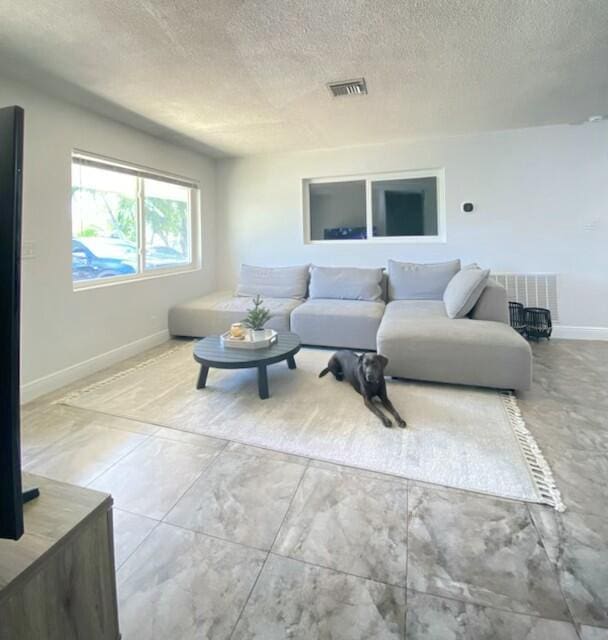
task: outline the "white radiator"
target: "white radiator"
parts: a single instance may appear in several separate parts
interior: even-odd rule
[[[506,288],[509,301],[519,302],[527,307],[538,307],[550,309],[553,324],[558,324],[559,320],[558,305],[557,274],[548,273],[523,274],[519,273],[492,273],[491,277]]]

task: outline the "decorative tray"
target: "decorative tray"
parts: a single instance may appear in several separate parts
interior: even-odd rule
[[[265,329],[256,333],[250,330],[246,331],[243,338],[235,338],[231,336],[230,331],[226,332],[220,336],[220,340],[223,347],[230,348],[246,349],[250,350],[268,348],[278,340],[278,334],[275,330],[269,329]]]

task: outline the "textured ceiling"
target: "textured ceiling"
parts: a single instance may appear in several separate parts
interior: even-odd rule
[[[592,114],[608,114],[608,0],[138,0],[0,0],[0,68],[112,117],[221,156],[361,144],[478,131],[582,121]],[[370,95],[331,99],[326,82],[365,76]]]

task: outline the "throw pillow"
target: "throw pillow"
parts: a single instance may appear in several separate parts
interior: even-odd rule
[[[451,318],[463,318],[472,310],[482,293],[488,281],[490,270],[484,270],[473,268],[460,271],[451,279],[446,288],[443,297],[447,315]]]

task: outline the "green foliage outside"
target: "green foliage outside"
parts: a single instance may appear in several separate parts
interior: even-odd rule
[[[105,221],[104,225],[89,224],[76,231],[76,237],[84,237],[111,236],[137,244],[137,200],[121,194],[87,188],[73,187],[71,199],[79,201],[81,207],[96,220]],[[146,197],[144,201],[144,212],[147,244],[171,247],[183,254],[187,254],[188,225],[187,202],[151,197]]]
[[[158,244],[155,238],[159,238],[164,246],[170,246],[185,255],[187,251],[188,225],[187,206],[185,202],[180,201],[149,197],[145,198],[145,212],[146,228],[153,235],[150,244]]]

